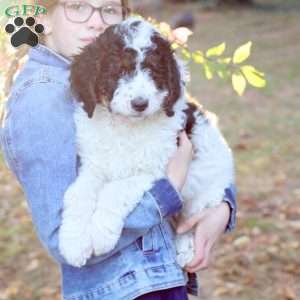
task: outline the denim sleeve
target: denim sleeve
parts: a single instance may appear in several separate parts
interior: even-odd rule
[[[63,196],[68,187],[75,179],[77,175],[76,168],[76,157],[75,126],[73,116],[73,106],[67,102],[72,100],[66,97],[66,89],[61,85],[51,82],[35,82],[23,89],[12,102],[8,109],[8,113],[3,132],[2,142],[10,168],[13,172],[22,186],[37,236],[50,255],[56,262],[68,264],[58,249],[58,232],[60,227],[63,207]],[[160,223],[162,219],[179,211],[182,206],[180,197],[176,190],[165,177],[155,182],[151,190],[145,192],[139,204],[126,219],[125,226],[119,242],[113,252],[117,251],[128,245],[144,234],[152,227]],[[90,258],[86,264],[94,264],[106,258],[100,256]]]
[[[235,184],[231,184],[228,188],[225,189],[225,195],[223,199],[224,202],[228,203],[230,210],[230,215],[229,220],[227,226],[225,230],[225,233],[228,233],[234,230],[236,226],[236,217],[237,209],[236,192],[236,188]]]

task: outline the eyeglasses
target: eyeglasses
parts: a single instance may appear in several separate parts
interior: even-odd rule
[[[88,3],[80,1],[69,1],[65,2],[58,3],[64,6],[64,11],[66,18],[70,21],[74,23],[84,23],[88,21],[95,11],[99,11],[103,22],[107,25],[111,25],[119,23],[130,13],[130,9],[116,3],[111,3],[97,8]]]

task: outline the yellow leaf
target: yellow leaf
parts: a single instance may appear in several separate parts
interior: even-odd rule
[[[223,41],[223,43],[215,47],[211,48],[207,50],[206,55],[208,57],[214,56],[218,56],[222,55],[225,50],[226,46],[226,45]]]
[[[192,57],[195,63],[201,64],[204,63],[205,60],[203,54],[200,50],[196,51],[192,54]]]
[[[171,31],[172,31],[170,26],[169,24],[165,22],[161,22],[159,25],[159,30],[160,30],[162,34],[169,35],[170,35]]]
[[[204,70],[206,78],[209,80],[213,78],[213,75],[212,70],[209,65],[205,64],[204,66]]]
[[[246,60],[249,57],[251,49],[252,43],[251,41],[250,41],[236,49],[233,58],[233,63],[237,64],[242,62]]]
[[[246,86],[246,81],[243,75],[234,73],[232,76],[232,84],[234,89],[240,96],[244,93]]]
[[[180,46],[178,44],[174,42],[174,43],[171,44],[171,48],[175,50],[176,49]]]
[[[182,53],[185,59],[189,60],[191,58],[191,54],[187,49],[183,48],[182,51]]]
[[[260,88],[265,87],[266,83],[266,80],[261,77],[265,75],[264,74],[256,70],[253,66],[249,65],[244,65],[246,66],[242,66],[241,69],[243,73],[247,80],[252,86]]]

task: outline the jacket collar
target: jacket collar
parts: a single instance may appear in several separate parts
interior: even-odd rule
[[[64,68],[69,68],[70,65],[72,61],[68,58],[59,54],[55,51],[49,48],[42,44],[38,44],[34,47],[30,48],[29,52],[28,53],[29,58],[42,64],[43,64]]]

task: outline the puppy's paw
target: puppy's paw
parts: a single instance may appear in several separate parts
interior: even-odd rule
[[[176,251],[176,258],[177,262],[182,268],[192,260],[194,256],[193,233],[189,232],[181,235],[177,235],[175,239]]]
[[[176,254],[176,260],[177,262],[182,268],[190,262],[193,258],[194,252],[190,249],[187,250],[183,252],[180,252]]]
[[[79,232],[74,231],[72,232],[65,230],[62,228],[59,235],[59,248],[61,253],[68,263],[73,266],[77,267],[81,267],[86,264],[86,262],[91,256],[93,252],[92,241],[91,235],[84,231]]]
[[[108,212],[97,210],[94,214],[92,218],[92,223],[93,225],[91,230],[94,253],[97,256],[107,253],[113,249],[116,245],[121,234],[124,224],[123,220],[117,215],[112,214]]]

